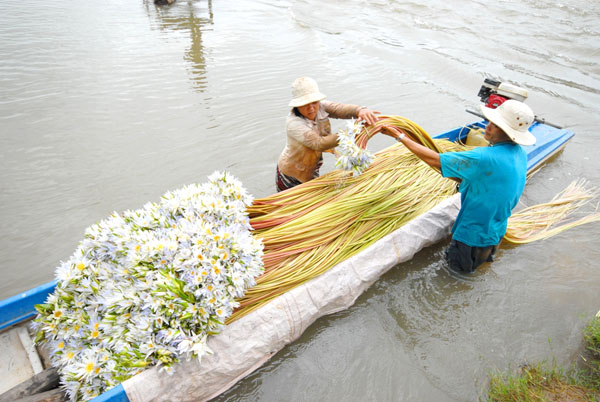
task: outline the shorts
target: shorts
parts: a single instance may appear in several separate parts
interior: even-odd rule
[[[452,239],[450,244],[446,252],[446,258],[451,269],[458,272],[465,273],[473,273],[476,269],[478,267],[485,262],[493,262],[493,257],[499,245],[497,245],[482,247],[471,247],[459,241]]]

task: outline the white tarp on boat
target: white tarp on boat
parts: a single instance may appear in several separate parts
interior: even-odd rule
[[[124,382],[123,386],[131,402],[152,401],[204,401],[215,397],[229,388],[259,367],[286,345],[294,341],[319,317],[346,309],[352,305],[358,297],[382,275],[396,264],[410,260],[416,252],[447,237],[460,207],[460,194],[456,194],[358,254],[335,266],[326,272],[280,296],[259,309],[226,326],[220,334],[209,338],[208,345],[214,353],[203,358],[200,365],[195,359],[177,365],[174,375],[160,373],[156,367],[145,371]]]

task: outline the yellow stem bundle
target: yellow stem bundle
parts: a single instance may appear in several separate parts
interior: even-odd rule
[[[588,189],[587,184],[584,180],[573,181],[565,190],[564,190],[553,198],[550,202],[526,208],[514,214],[509,218],[507,231],[504,237],[506,241],[516,244],[522,244],[549,238],[571,228],[584,224],[600,221],[600,213],[597,212],[572,221],[567,221],[573,212],[588,202],[596,196],[594,190]]]
[[[455,193],[455,183],[444,178],[401,145],[394,145],[377,153],[374,163],[361,175],[353,177],[350,172],[337,170],[286,191],[256,201],[248,209],[255,235],[261,239],[265,246],[265,272],[240,301],[241,305],[228,320],[232,321],[259,307],[273,298],[317,276],[344,260],[359,252]],[[440,151],[465,149],[460,145],[444,140],[433,141],[425,131],[407,119],[391,116],[378,123],[399,127],[417,141]]]
[[[402,146],[394,145],[379,152],[370,167],[360,176],[353,176],[347,171],[337,170],[293,188],[255,201],[248,209],[255,235],[263,241],[265,248],[264,262],[266,271],[257,280],[257,284],[239,300],[240,306],[227,321],[233,321],[261,306],[274,298],[319,275],[362,250],[438,204],[456,192],[455,182],[444,178]],[[550,203],[526,209],[510,218],[506,240],[515,243],[523,243],[549,237],[564,230],[581,224],[600,220],[599,213],[551,230],[549,226],[563,220],[569,210],[579,207],[581,199],[588,199],[588,193],[581,190],[582,185],[569,188]],[[397,127],[416,141],[438,152],[465,150],[463,145],[443,140],[434,140],[414,122],[399,116],[385,116],[377,124]],[[365,144],[374,132],[366,130],[357,137],[357,144]]]

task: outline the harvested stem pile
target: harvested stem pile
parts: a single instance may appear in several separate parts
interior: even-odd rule
[[[564,190],[553,198],[550,202],[526,208],[514,214],[509,218],[507,231],[504,237],[506,241],[516,244],[522,244],[549,238],[566,230],[583,224],[600,221],[600,213],[594,213],[576,220],[567,221],[573,212],[587,203],[596,196],[594,190],[588,188],[584,179],[573,182]],[[565,222],[557,226],[555,225],[559,222]]]
[[[362,175],[354,177],[347,171],[337,170],[293,188],[255,201],[248,209],[255,235],[263,240],[265,253],[263,258],[265,271],[257,280],[257,285],[248,290],[240,301],[240,306],[226,322],[231,322],[260,307],[274,298],[323,273],[335,265],[354,255],[433,207],[456,192],[456,183],[443,177],[401,145],[394,145],[376,154],[376,159]],[[571,210],[578,208],[584,200],[591,198],[591,194],[582,189],[583,185],[572,185],[549,203],[525,209],[510,219],[506,239],[513,243],[524,243],[546,238],[578,225],[600,220],[600,213],[552,229],[548,228],[563,221]],[[440,153],[464,150],[470,148],[444,140],[434,140],[414,122],[399,116],[385,116],[377,125],[390,125],[400,129],[416,141]],[[375,130],[364,131],[355,140],[363,148]]]
[[[337,170],[286,191],[256,201],[248,210],[256,235],[263,241],[265,248],[264,262],[266,271],[240,301],[241,305],[228,320],[232,321],[257,308],[277,296],[319,275],[335,265],[357,253],[431,208],[456,192],[455,183],[444,178],[402,146],[394,145],[378,153],[374,162],[362,175],[353,178],[349,172]],[[444,140],[433,141],[425,131],[415,124],[401,117],[388,117],[379,123],[401,128],[415,140],[442,152],[462,150],[463,146]],[[358,138],[366,143],[368,132]]]
[[[432,139],[419,125],[412,121],[403,117],[397,116],[381,116],[381,119],[376,123],[373,129],[365,128],[361,134],[357,137],[356,142],[361,148],[365,148],[369,139],[373,136],[376,131],[375,129],[384,126],[392,126],[401,130],[415,141],[439,153],[446,152],[438,146],[439,140]],[[466,148],[459,148],[459,150],[463,150]]]

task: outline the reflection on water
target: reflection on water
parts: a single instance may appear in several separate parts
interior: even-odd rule
[[[187,50],[184,58],[191,63],[194,84],[197,89],[202,89],[204,86],[205,75],[206,73],[205,69],[206,65],[202,43],[202,33],[206,24],[212,24],[212,20],[213,16],[212,11],[212,0],[208,0],[208,18],[201,17],[194,15],[194,9],[190,9],[189,21],[191,40],[191,47]]]
[[[154,18],[158,21],[157,27],[164,31],[179,31],[189,33],[191,43],[189,47],[185,50],[184,59],[190,63],[190,71],[192,83],[195,89],[201,92],[206,88],[206,67],[205,50],[202,41],[202,35],[209,25],[213,24],[213,16],[212,0],[180,1],[170,6],[157,6],[151,7],[150,2],[146,0],[145,3],[149,17]]]

